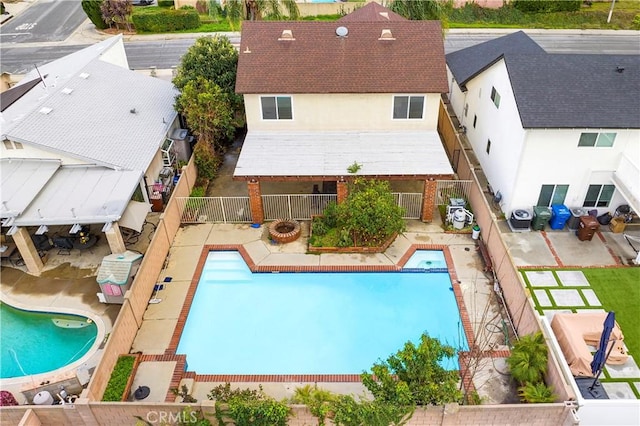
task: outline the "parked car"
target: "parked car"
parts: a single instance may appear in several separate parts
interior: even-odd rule
[[[154,0],[130,0],[133,6],[145,6],[152,5],[154,2]]]

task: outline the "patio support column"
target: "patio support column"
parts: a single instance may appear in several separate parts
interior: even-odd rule
[[[39,276],[43,269],[43,263],[28,231],[26,227],[20,227],[15,234],[12,235],[17,248],[18,249],[27,269],[29,273]]]
[[[127,250],[121,234],[118,223],[114,222],[109,230],[105,231],[105,235],[112,253],[123,253]]]
[[[342,178],[340,178],[337,182],[337,203],[339,204],[346,200],[346,199],[348,195],[348,189],[347,182]]]
[[[422,208],[421,221],[426,222],[431,222],[433,219],[433,214],[435,207],[436,194],[437,186],[437,182],[432,178],[425,181],[423,193],[423,203]]]
[[[262,224],[264,221],[264,212],[261,194],[260,182],[254,179],[247,182],[252,223]]]

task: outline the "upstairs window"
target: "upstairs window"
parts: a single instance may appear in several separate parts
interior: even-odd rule
[[[499,94],[496,90],[495,87],[492,87],[491,95],[491,99],[497,108],[499,108],[501,98]]]
[[[261,97],[262,117],[265,120],[292,120],[292,104],[290,96],[267,96]]]
[[[424,96],[394,96],[393,119],[423,119],[424,101]]]
[[[608,207],[611,200],[613,196],[615,189],[615,185],[589,185],[585,199],[582,207]]]
[[[564,204],[565,199],[568,191],[569,185],[542,185],[541,188],[536,206],[541,206],[548,207],[555,204]]]
[[[612,147],[614,143],[616,137],[616,133],[598,133],[584,132],[586,133],[581,133],[578,145],[580,147]]]

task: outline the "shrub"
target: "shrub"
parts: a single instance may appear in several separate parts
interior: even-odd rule
[[[105,29],[109,26],[102,17],[101,6],[102,0],[82,0],[81,4],[82,8],[91,22],[95,25],[97,29]]]
[[[194,186],[190,194],[190,197],[204,197],[206,193],[206,188],[205,188],[202,186]]]
[[[535,384],[541,382],[547,369],[548,351],[544,337],[541,332],[523,336],[515,343],[511,351],[511,355],[507,360],[512,377],[520,384],[530,383]]]
[[[265,395],[260,385],[259,390],[241,389],[237,388],[232,390],[230,384],[227,383],[213,388],[207,396],[209,400],[216,400],[216,408],[215,415],[220,424],[225,424],[225,418],[230,418],[238,426],[248,425],[261,426],[286,426],[289,415],[289,408],[286,403],[277,401]],[[221,403],[226,404],[227,407],[220,405]]]
[[[19,404],[12,393],[8,391],[4,390],[0,391],[0,406],[15,406],[19,405]]]
[[[198,13],[194,8],[178,10],[155,8],[144,11],[137,12],[132,15],[133,22],[138,32],[169,32],[194,29],[198,28],[201,22]]]
[[[157,3],[159,7],[164,8],[173,8],[175,5],[174,0],[157,0]]]
[[[193,154],[194,156],[194,162],[198,171],[198,176],[210,180],[215,178],[220,164],[220,159],[215,154],[212,145],[204,141],[198,141],[195,146]]]
[[[640,30],[640,14],[636,15],[635,14],[634,20],[633,18],[632,25],[633,29]]]
[[[313,233],[314,235],[321,236],[326,235],[328,229],[326,225],[323,217],[314,217],[312,225]]]
[[[121,401],[129,378],[132,374],[135,357],[128,355],[124,355],[119,357],[113,370],[105,391],[103,396],[102,401]]]
[[[535,384],[531,383],[527,383],[523,386],[518,389],[518,394],[523,401],[529,403],[551,403],[555,402],[556,397],[553,392],[552,388],[545,385],[545,384],[541,382]]]
[[[539,13],[579,11],[583,0],[514,0],[512,5],[516,8],[527,13]]]

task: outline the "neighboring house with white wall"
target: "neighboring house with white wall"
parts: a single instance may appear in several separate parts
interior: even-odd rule
[[[3,233],[12,235],[29,269],[37,271],[43,265],[34,255],[34,248],[27,227],[38,227],[42,233],[50,225],[95,225],[107,234],[112,251],[120,252],[125,250],[117,225],[128,209],[135,192],[139,200],[149,202],[148,190],[156,182],[163,167],[171,165],[167,159],[173,154],[161,150],[166,140],[178,126],[177,114],[173,107],[176,90],[171,83],[129,70],[121,34],[39,67],[27,74],[19,84],[0,94],[1,105],[2,143],[0,149],[2,172],[1,216]]]
[[[494,193],[501,193],[501,209],[508,215],[516,209],[563,204],[571,208],[578,207],[613,212],[619,205],[628,204],[636,211],[640,211],[640,55],[622,55],[548,54],[521,31],[451,53],[446,56],[450,88],[449,99]]]
[[[441,94],[447,91],[442,30],[439,21],[410,21],[375,3],[370,3],[336,22],[291,22],[256,21],[243,24],[235,91],[244,95],[248,131],[234,173],[234,178],[246,180],[259,192],[259,181],[344,182],[348,167],[355,162],[362,166],[357,175],[392,180],[432,181],[452,178],[453,172],[437,132],[438,111]],[[258,196],[250,187],[250,197]]]

